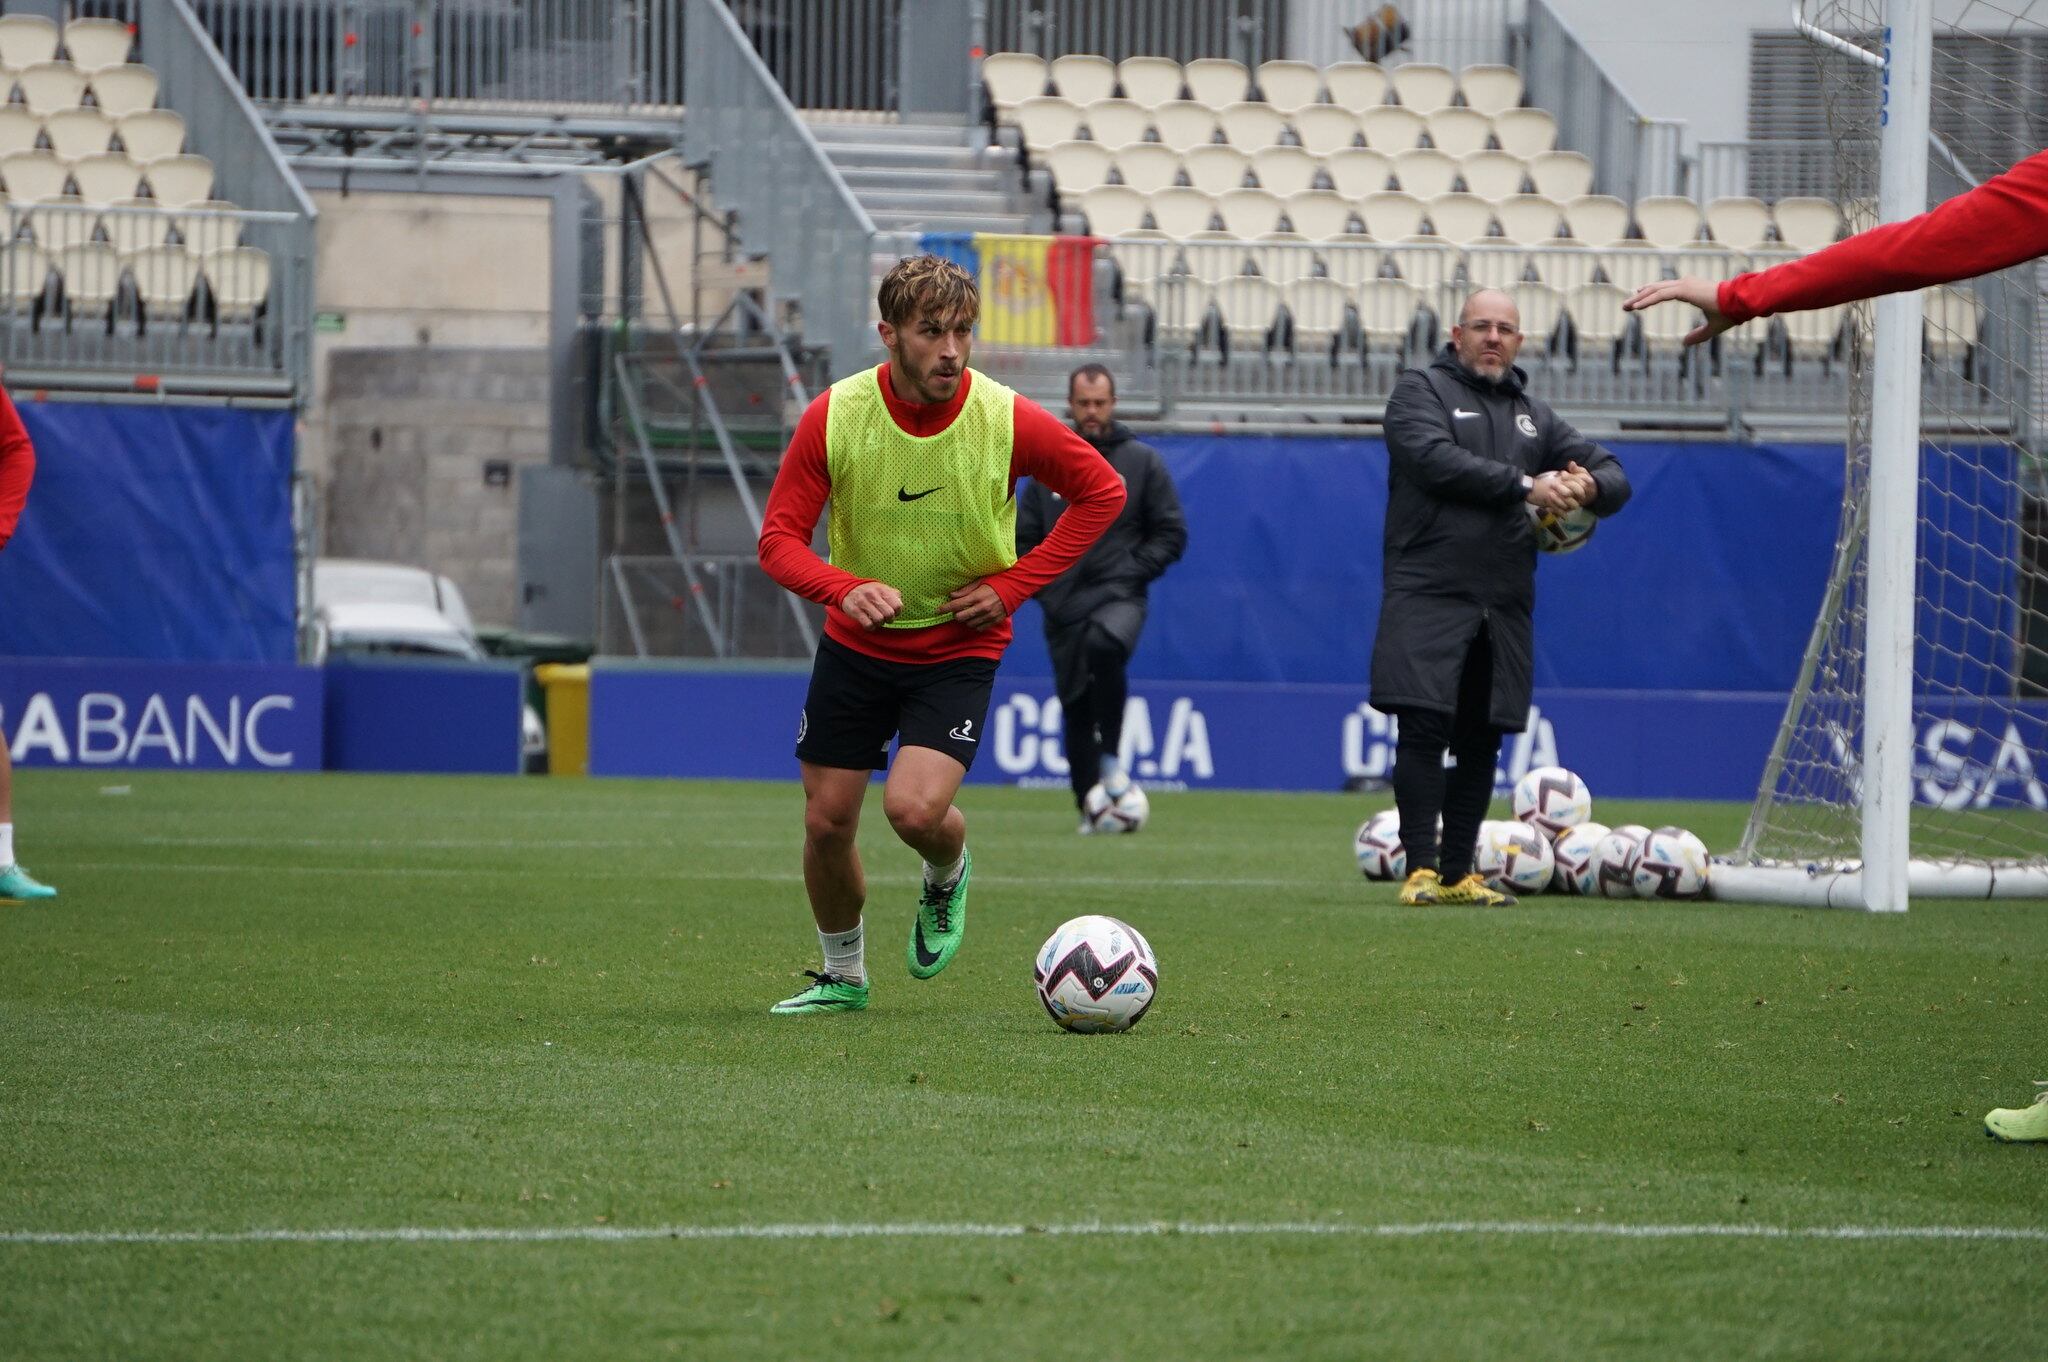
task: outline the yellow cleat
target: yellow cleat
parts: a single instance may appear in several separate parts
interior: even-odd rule
[[[2007,1142],[2048,1142],[2048,1092],[2042,1092],[2030,1106],[2013,1109],[1995,1109],[1985,1116],[1985,1129],[1988,1136]]]
[[[1421,868],[1408,875],[1399,896],[1399,902],[1404,905],[1415,906],[1435,904],[1439,902],[1442,889],[1437,869]]]
[[[1514,896],[1493,888],[1475,871],[1454,884],[1439,889],[1435,902],[1447,905],[1466,905],[1496,907],[1515,906],[1518,901]]]

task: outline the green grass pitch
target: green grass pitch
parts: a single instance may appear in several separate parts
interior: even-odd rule
[[[1980,1133],[1987,1107],[2022,1103],[2048,1073],[2048,912],[2040,905],[1928,904],[1895,921],[1842,912],[1537,898],[1514,910],[1405,909],[1351,867],[1350,833],[1385,797],[1161,794],[1141,837],[1078,839],[1064,794],[971,788],[963,795],[977,867],[966,947],[947,973],[920,984],[902,966],[916,864],[868,805],[872,1010],[852,1017],[770,1018],[817,951],[799,880],[800,793],[789,785],[20,772],[16,800],[22,860],[63,897],[0,914],[0,1358],[690,1358],[2021,1357],[2039,1351],[2048,1253],[2048,1146],[1998,1146]],[[1060,920],[1094,910],[1128,916],[1159,952],[1161,1002],[1130,1035],[1080,1038],[1056,1031],[1032,997],[1030,954]],[[1726,847],[1744,811],[1731,806],[1597,805],[1602,821],[1681,822]],[[1927,1238],[1702,1233],[1710,1228],[1936,1228]],[[249,1237],[248,1231],[367,1231],[355,1241]],[[1090,1225],[1180,1227],[1157,1233],[1044,1233]]]

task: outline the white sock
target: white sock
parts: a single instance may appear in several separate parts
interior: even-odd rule
[[[844,932],[831,933],[820,930],[818,934],[823,952],[825,971],[853,983],[864,981],[864,933],[862,924]]]
[[[1113,799],[1120,797],[1128,788],[1129,780],[1116,754],[1104,753],[1101,759],[1100,766],[1101,782],[1106,793]]]
[[[965,858],[965,848],[963,843],[961,855],[948,867],[941,869],[928,862],[924,863],[924,877],[927,884],[936,887],[950,886],[957,881],[964,868]]]
[[[14,853],[13,840],[14,828],[11,822],[0,823],[0,869],[14,864]]]

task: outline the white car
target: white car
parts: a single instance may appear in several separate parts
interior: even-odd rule
[[[323,665],[331,655],[426,656],[478,662],[487,660],[458,587],[448,578],[406,565],[331,558],[314,564],[313,663]],[[534,705],[522,703],[520,752],[528,770],[541,769],[547,749],[545,728]]]

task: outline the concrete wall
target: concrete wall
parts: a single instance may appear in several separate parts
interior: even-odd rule
[[[1647,117],[1684,119],[1689,124],[1688,153],[1701,141],[1744,140],[1748,132],[1749,46],[1752,31],[1790,32],[1794,0],[1550,0],[1551,7],[1573,30],[1618,86]],[[1968,7],[1967,0],[1932,0],[1936,28],[1955,23]],[[1870,13],[1882,13],[1882,0],[1865,0]]]
[[[325,552],[330,555],[397,561],[431,568],[455,579],[479,624],[516,623],[517,465],[548,461],[548,365],[544,349],[443,347],[351,348],[330,355],[327,387],[328,459]]]
[[[301,446],[301,464],[320,490],[323,553],[391,559],[445,572],[461,585],[479,624],[515,623],[516,464],[550,457],[546,349],[550,323],[550,201],[538,180],[532,196],[402,192],[320,191],[316,309],[341,327],[315,334],[313,390]],[[689,210],[658,186],[648,196],[660,266],[687,321],[691,283],[697,275]],[[764,273],[758,264],[709,259],[701,272],[709,318]],[[589,179],[608,221],[604,295],[614,301],[618,291],[617,178],[598,175]],[[482,465],[503,458],[515,466],[506,487],[484,487]],[[652,270],[644,271],[645,287],[655,297],[642,316],[662,314]],[[703,245],[715,251],[718,237],[707,227]]]

